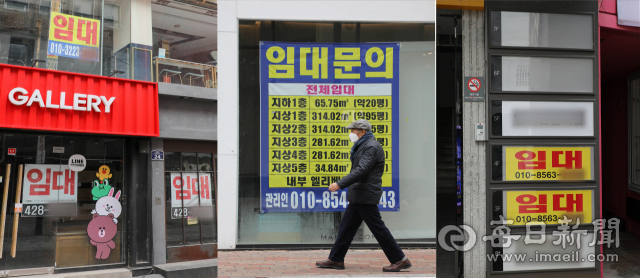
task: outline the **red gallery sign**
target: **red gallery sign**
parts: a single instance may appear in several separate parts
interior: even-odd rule
[[[156,83],[56,71],[0,64],[0,128],[8,128],[88,133],[141,136],[159,136],[158,95]]]

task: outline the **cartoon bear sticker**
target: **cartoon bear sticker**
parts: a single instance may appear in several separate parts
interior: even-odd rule
[[[119,190],[113,198],[114,188],[111,188],[106,196],[101,197],[96,203],[95,209],[90,212],[93,214],[97,214],[103,216],[107,216],[112,213],[113,217],[113,222],[117,225],[117,219],[122,211],[122,206],[118,200],[121,194]]]
[[[114,216],[112,213],[106,216],[102,216],[98,214],[93,214],[93,219],[89,223],[87,228],[87,232],[90,239],[91,244],[97,247],[97,250],[95,258],[104,260],[108,258],[112,249],[115,249],[116,246],[113,240],[117,232],[117,225],[113,222]]]

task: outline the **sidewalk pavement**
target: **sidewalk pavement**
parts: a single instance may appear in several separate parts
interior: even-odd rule
[[[382,250],[378,249],[364,250],[360,249],[350,250],[345,257],[345,270],[322,269],[315,266],[315,262],[326,259],[331,250],[313,250],[263,251],[218,251],[218,277],[222,278],[239,277],[303,277],[307,278],[314,277],[435,277],[436,269],[436,249],[403,249],[404,253],[412,261],[412,267],[397,273],[382,272],[382,267],[390,265]]]

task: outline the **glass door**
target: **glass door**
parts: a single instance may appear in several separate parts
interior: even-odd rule
[[[216,258],[216,239],[216,189],[214,153],[188,152],[172,152],[166,151],[165,156],[166,206],[167,240],[167,262],[176,262],[192,260]]]
[[[56,219],[50,213],[56,209],[48,203],[33,203],[25,204],[25,200],[32,198],[24,196],[36,196],[43,200],[52,200],[58,197],[51,194],[51,171],[42,171],[43,167],[32,167],[38,163],[44,163],[46,158],[44,150],[44,136],[26,135],[2,134],[4,147],[0,156],[0,195],[1,199],[0,232],[0,257],[0,276],[13,276],[46,273],[52,273],[55,266],[55,236],[53,232],[56,226]],[[25,186],[27,183],[33,186]]]

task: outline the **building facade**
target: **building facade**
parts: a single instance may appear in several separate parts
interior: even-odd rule
[[[389,229],[401,245],[422,247],[435,246],[436,131],[435,58],[435,14],[434,1],[220,1],[219,48],[224,55],[220,57],[219,131],[226,135],[219,138],[220,191],[220,210],[228,213],[219,214],[219,249],[265,248],[328,248],[335,240],[346,201],[344,192],[331,194],[327,189],[329,183],[348,172],[348,131],[343,128],[356,118],[367,118],[377,128],[372,132],[388,153],[388,169],[383,176],[384,197],[379,206]],[[376,240],[364,224],[354,239],[354,246],[377,246]],[[359,98],[375,101],[376,105],[370,107],[358,106]]]
[[[462,161],[462,221],[439,221],[438,226],[465,224],[475,231],[475,238],[465,237],[466,246],[456,253],[438,249],[438,276],[442,268],[445,276],[497,277],[504,275],[511,277],[602,277],[617,261],[620,252],[615,249],[637,241],[637,187],[635,181],[635,130],[638,60],[635,50],[639,25],[636,1],[550,1],[546,2],[510,1],[438,1],[438,25],[446,28],[439,31],[438,52],[462,70],[448,78],[438,75],[438,86],[470,86],[470,78],[478,78],[484,82],[484,102],[467,101],[465,91],[456,91],[463,99],[460,113],[463,133]],[[527,254],[528,261],[488,259],[492,255],[516,255]],[[558,238],[563,228],[574,243],[565,245]],[[486,138],[476,136],[478,124],[482,124],[486,133]],[[447,269],[440,263],[442,258],[459,266]],[[454,34],[462,36],[454,44],[444,39]],[[561,259],[568,252],[573,252],[575,258]]]

